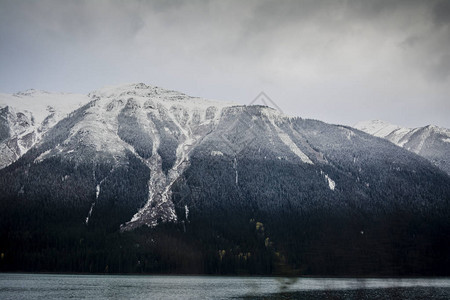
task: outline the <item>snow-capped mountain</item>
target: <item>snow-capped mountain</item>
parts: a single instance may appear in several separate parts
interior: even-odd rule
[[[378,120],[374,120],[357,123],[354,127],[375,136],[387,139],[393,143],[426,158],[442,170],[450,174],[450,130],[448,129],[431,125],[415,128],[406,128],[391,124],[390,123]]]
[[[223,163],[233,176],[232,187],[238,192],[246,182],[240,174],[241,165],[253,160],[269,161],[303,170],[297,179],[309,174],[323,186],[314,188],[317,193],[325,188],[327,197],[341,198],[344,190],[361,189],[361,193],[366,194],[365,190],[376,184],[365,177],[367,172],[375,172],[363,163],[369,156],[376,160],[387,154],[380,150],[390,146],[371,139],[348,127],[328,125],[320,122],[288,117],[269,107],[240,105],[191,97],[181,93],[147,85],[140,83],[105,88],[92,92],[86,97],[75,95],[51,94],[33,91],[11,96],[20,110],[15,114],[9,105],[3,110],[7,112],[10,137],[3,144],[17,141],[18,146],[13,158],[21,157],[29,148],[34,150],[23,160],[33,163],[25,167],[27,174],[50,162],[60,164],[56,169],[65,170],[55,182],[48,182],[50,190],[56,187],[64,189],[73,174],[70,168],[86,167],[91,178],[77,178],[82,181],[90,180],[77,194],[90,204],[84,218],[87,225],[100,208],[98,204],[113,197],[124,197],[123,203],[133,215],[121,225],[122,230],[130,230],[145,224],[152,227],[161,222],[178,222],[180,213],[176,213],[173,191],[187,180],[186,175],[198,166],[191,161],[211,161]],[[136,196],[122,195],[110,181],[120,173],[130,173],[129,164],[136,164],[140,178],[138,182],[123,184],[135,189]],[[388,167],[413,171],[417,166],[392,158]],[[359,149],[375,142],[377,147],[369,154],[361,155]],[[37,192],[25,183],[21,183],[19,193]],[[188,216],[189,207],[193,204],[182,201],[183,215]],[[348,163],[352,164],[350,174],[340,170]],[[69,114],[71,108],[79,107],[82,103],[88,103]],[[223,200],[231,201],[236,195]],[[55,125],[64,115],[68,116]],[[206,170],[198,170],[201,175]],[[67,97],[62,105],[63,96]],[[197,175],[189,175],[191,179]]]
[[[342,255],[361,256],[360,262],[371,264],[374,256],[392,252],[387,239],[404,237],[408,241],[395,246],[400,254],[416,236],[429,240],[424,252],[434,248],[441,235],[446,233],[450,194],[450,177],[422,157],[353,128],[287,116],[267,106],[248,106],[187,96],[182,93],[142,84],[127,84],[98,90],[79,98],[84,105],[72,111],[44,132],[17,161],[0,170],[0,232],[8,236],[5,248],[16,249],[10,245],[43,245],[57,251],[61,240],[73,241],[72,246],[60,248],[67,252],[73,248],[73,255],[77,261],[106,247],[108,255],[114,251],[121,258],[126,242],[96,244],[97,240],[111,234],[113,238],[134,238],[130,256],[135,258],[138,247],[155,250],[168,260],[167,254],[187,247],[199,255],[181,259],[197,265],[197,259],[211,259],[204,265],[214,268],[226,260],[223,255],[231,255],[229,261],[239,262],[236,267],[259,265],[274,244],[282,250],[288,258],[303,268],[321,272],[317,266],[329,265],[340,259],[340,271],[352,266]],[[429,238],[426,230],[433,228],[435,220],[443,230]],[[158,270],[161,259],[148,258],[147,265]],[[43,253],[41,248],[32,249],[22,246],[24,253]],[[27,231],[36,232],[31,237],[9,233]],[[55,246],[41,237],[57,236]],[[93,236],[92,245],[87,246],[81,241]],[[380,254],[369,252],[375,247],[382,247]],[[18,257],[13,263],[20,265],[23,259]],[[33,261],[40,255],[34,254],[28,257]],[[105,271],[96,261],[96,270]],[[19,119],[11,127],[22,126]],[[138,235],[147,228],[152,239],[145,233]],[[421,228],[425,218],[429,227]],[[389,271],[390,265],[379,265]],[[116,266],[120,272],[122,262]],[[327,264],[321,263],[325,256]]]
[[[56,93],[52,93],[30,89],[24,92],[20,92],[12,95],[4,94],[0,94],[0,169],[10,164],[19,158],[41,139],[42,135],[63,118],[76,109],[87,103],[90,99],[85,95]]]

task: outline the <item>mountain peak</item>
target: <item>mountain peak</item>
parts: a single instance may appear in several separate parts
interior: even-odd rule
[[[89,93],[89,96],[95,98],[95,97],[106,98],[113,98],[127,96],[149,97],[161,95],[173,97],[176,96],[186,98],[193,98],[183,93],[171,90],[165,89],[160,87],[148,85],[143,83],[126,83],[128,84],[123,84],[111,86],[106,86],[98,90]]]
[[[430,124],[423,127],[413,128],[406,128],[391,124],[390,123],[378,120],[373,120],[371,121],[366,121],[355,124],[354,127],[369,134],[379,137],[384,138],[397,145],[422,156],[429,160],[438,167],[449,174],[450,174],[450,165],[448,161],[450,134],[450,130],[445,128]]]
[[[14,94],[14,96],[20,97],[23,96],[29,96],[40,95],[53,94],[47,91],[34,89],[28,89],[24,91],[20,91]]]
[[[26,235],[6,235],[4,252],[7,258],[0,262],[0,268],[21,267],[25,261],[49,271],[104,271],[107,265],[110,272],[171,271],[175,265],[195,266],[203,265],[251,274],[264,266],[271,272],[279,263],[292,262],[292,269],[304,272],[332,270],[333,274],[348,274],[362,265],[368,274],[386,274],[377,262],[385,261],[386,271],[392,270],[392,255],[407,253],[416,242],[414,236],[420,237],[420,247],[426,255],[442,254],[431,261],[443,270],[450,270],[442,264],[450,247],[438,242],[447,238],[449,230],[445,231],[450,193],[450,177],[410,150],[424,156],[444,170],[447,166],[450,138],[431,129],[407,130],[406,135],[394,125],[378,120],[365,124],[368,128],[395,129],[387,138],[398,137],[405,149],[352,128],[311,120],[287,117],[275,109],[260,105],[238,105],[192,97],[181,93],[138,83],[103,88],[87,95],[53,94],[24,96],[0,95],[0,103],[11,104],[12,109],[0,109],[0,166],[9,166],[0,170],[0,232],[31,232]],[[419,266],[414,254],[405,270],[423,270],[431,263],[428,255]],[[81,269],[50,269],[55,266],[53,257],[66,257],[59,263]],[[128,234],[118,234],[119,230],[133,230],[143,226],[151,227]],[[344,270],[350,258],[359,257],[355,264]],[[391,237],[406,242],[397,244]],[[81,264],[65,264],[76,260]],[[283,250],[283,258],[276,254]],[[429,221],[439,216],[434,224]],[[442,232],[440,236],[429,233]]]
[[[365,121],[359,122],[353,126],[353,127],[370,134],[374,135],[378,137],[384,137],[388,135],[390,133],[396,130],[402,129],[402,127],[390,123],[382,120],[372,120],[368,121]]]

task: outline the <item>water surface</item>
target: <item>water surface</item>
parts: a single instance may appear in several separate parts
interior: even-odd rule
[[[196,276],[141,276],[119,275],[61,275],[0,273],[0,299],[4,300],[29,299],[177,299],[440,299],[450,299],[450,279],[358,279],[310,278],[288,279],[265,277],[218,277]]]

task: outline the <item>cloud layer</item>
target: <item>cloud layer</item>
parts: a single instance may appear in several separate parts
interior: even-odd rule
[[[144,82],[169,88],[204,97],[250,103],[260,91],[264,91],[287,113],[331,122],[351,125],[360,120],[378,118],[406,126],[421,126],[432,123],[450,128],[450,1],[388,0],[363,1],[349,0],[312,1],[307,0],[255,1],[51,1],[0,0],[0,92],[11,92],[32,88],[86,93],[101,86],[129,82]]]

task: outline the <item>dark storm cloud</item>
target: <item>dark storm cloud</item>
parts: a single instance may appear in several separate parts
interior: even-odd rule
[[[390,38],[399,46],[408,44],[409,48],[403,48],[409,58],[408,65],[414,68],[429,79],[441,81],[447,79],[450,71],[446,62],[450,51],[450,1],[436,1],[408,0],[398,1],[386,0],[364,1],[353,0],[309,1],[281,0],[283,1],[263,1],[256,4],[253,16],[247,25],[246,38],[251,38],[253,34],[275,33],[281,28],[288,26],[295,26],[300,33],[304,28],[313,27],[320,28],[319,34],[321,39],[338,40],[345,40],[349,43],[359,44],[361,36],[351,36],[353,29],[358,28],[362,38],[371,39],[374,47],[383,42],[383,37]],[[294,33],[291,40],[300,39],[309,42],[313,37]],[[424,65],[423,60],[433,60],[428,65]],[[380,36],[370,36],[377,32]],[[341,58],[335,55],[336,59]]]
[[[441,26],[448,25],[450,22],[450,1],[442,0],[441,0],[434,5],[433,10],[433,15],[434,21],[436,25]]]
[[[248,103],[261,90],[268,92],[284,109],[298,115],[334,122],[351,124],[359,119],[381,118],[411,126],[426,123],[445,124],[448,128],[450,65],[450,1],[388,0],[357,1],[351,0],[203,1],[143,1],[112,1],[0,0],[0,90],[9,92],[32,87],[54,90],[80,91],[85,92],[103,85],[134,81],[144,81],[202,96]],[[406,106],[410,112],[407,116],[403,113]]]

